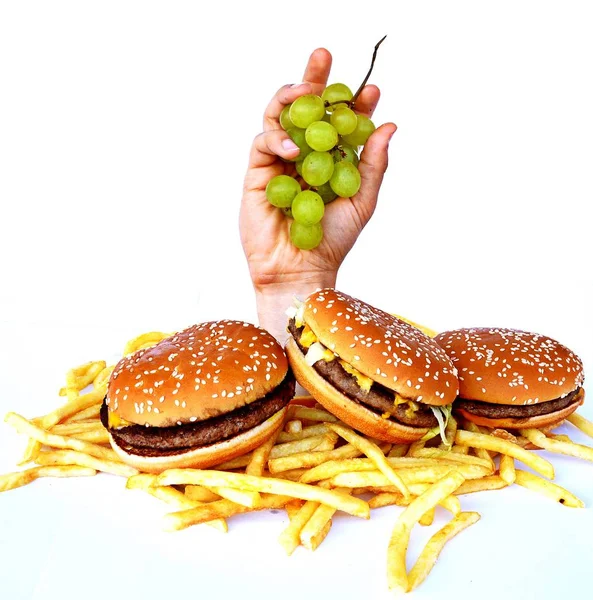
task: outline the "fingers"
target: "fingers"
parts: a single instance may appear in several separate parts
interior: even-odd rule
[[[278,156],[285,159],[293,159],[299,154],[299,147],[293,142],[285,131],[280,129],[260,133],[254,140],[251,150],[249,164],[249,168],[258,168],[267,166],[275,162]]]
[[[354,109],[357,112],[365,115],[370,118],[372,116],[380,98],[380,91],[378,87],[374,85],[366,85],[363,89],[357,99]]]
[[[397,128],[394,123],[387,123],[380,126],[369,138],[362,152],[358,168],[361,175],[361,187],[358,193],[356,205],[361,217],[365,223],[369,220],[375,209],[382,180],[388,165],[388,149],[389,143]]]
[[[280,128],[279,119],[281,111],[286,105],[291,103],[299,97],[303,95],[312,93],[320,95],[325,87],[329,76],[332,60],[331,54],[325,48],[319,48],[312,53],[309,59],[305,72],[302,84],[287,85],[283,86],[274,96],[265,111],[264,116],[264,131],[268,131]]]
[[[324,48],[317,48],[310,56],[303,78],[303,82],[310,83],[314,94],[321,95],[326,86],[330,72],[332,63],[332,57],[330,52]]]
[[[283,109],[286,105],[291,103],[299,97],[306,94],[312,93],[312,86],[308,83],[300,83],[302,84],[287,85],[283,86],[274,96],[265,110],[263,123],[264,127],[264,131],[269,131],[275,129],[280,129],[279,117]]]

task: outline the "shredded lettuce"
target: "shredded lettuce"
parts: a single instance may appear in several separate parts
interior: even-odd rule
[[[426,439],[431,439],[440,434],[442,441],[450,450],[451,444],[447,442],[446,435],[446,429],[452,410],[452,405],[448,405],[446,406],[430,406],[430,407],[438,422],[438,428],[433,428],[424,436],[423,441],[428,441],[424,439],[432,432],[434,433]]]

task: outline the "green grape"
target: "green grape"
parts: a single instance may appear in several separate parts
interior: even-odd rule
[[[289,114],[291,104],[284,107],[280,115],[279,120],[281,127],[285,130],[296,127],[291,120]]]
[[[317,121],[310,124],[307,128],[305,134],[306,143],[314,150],[323,152],[329,150],[335,146],[338,140],[338,133],[334,127],[330,124],[322,121]]]
[[[321,120],[325,114],[325,107],[323,101],[320,97],[313,94],[307,94],[296,99],[292,104],[289,110],[289,117],[295,126],[301,128],[306,129],[312,122]]]
[[[295,167],[298,174],[299,175],[302,177],[302,171],[303,161],[298,161],[295,163]]]
[[[326,113],[322,119],[320,119],[324,122],[331,123],[331,113]]]
[[[334,162],[346,161],[358,166],[359,162],[359,158],[355,150],[351,146],[344,144],[340,144],[331,152]]]
[[[280,209],[282,210],[282,211],[285,215],[287,217],[291,219],[293,219],[293,216],[291,207],[285,207]]]
[[[304,250],[310,250],[316,248],[321,242],[323,238],[323,229],[320,222],[310,226],[302,225],[295,220],[291,223],[290,230],[290,237],[293,244],[298,248]]]
[[[337,108],[347,106],[347,104],[335,104],[333,103],[342,102],[347,103],[352,99],[353,95],[352,91],[345,84],[335,83],[326,87],[322,94],[321,98],[326,104],[327,111],[332,112]]]
[[[310,190],[306,190],[299,193],[293,200],[292,207],[293,218],[299,223],[303,225],[313,225],[322,219],[324,212],[324,202],[319,194]]]
[[[295,162],[302,161],[313,149],[307,144],[306,137],[304,129],[292,128],[287,131],[288,135],[299,148],[300,152],[295,158],[291,159],[282,159],[289,162]]]
[[[330,121],[340,135],[347,135],[352,133],[356,129],[357,123],[357,116],[355,112],[349,108],[341,106],[335,109],[331,114]]]
[[[337,198],[337,194],[333,191],[328,181],[326,183],[316,187],[315,190],[322,200],[323,200],[324,204],[328,204]]]
[[[302,178],[311,186],[317,186],[327,182],[332,175],[334,168],[334,164],[332,156],[327,152],[312,151],[304,160],[302,170]]]
[[[272,178],[266,186],[266,196],[269,202],[274,206],[282,208],[290,207],[297,194],[301,192],[300,184],[292,177],[285,175],[279,175]]]
[[[361,183],[361,177],[359,171],[352,163],[346,161],[342,161],[335,164],[334,171],[330,180],[330,186],[338,196],[345,198],[349,198],[355,195],[359,190]]]
[[[366,144],[368,139],[375,129],[375,126],[369,118],[363,115],[359,114],[357,116],[357,122],[356,129],[351,134],[342,136],[344,141],[348,144],[354,147]]]

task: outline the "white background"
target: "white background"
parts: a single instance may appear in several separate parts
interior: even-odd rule
[[[237,216],[249,148],[268,100],[282,84],[299,82],[310,51],[322,45],[334,54],[333,81],[343,81],[355,89],[366,72],[374,43],[387,32],[372,78],[384,95],[373,120],[398,123],[377,211],[339,272],[340,289],[438,329],[475,325],[511,326],[552,335],[581,354],[592,380],[593,346],[590,203],[593,198],[592,21],[588,2],[222,2],[1,2],[0,6],[0,413],[15,409],[31,417],[55,407],[63,374],[71,365],[98,357],[116,358],[127,338],[147,329],[171,330],[214,317],[256,320],[253,293],[238,237]],[[275,540],[286,520],[281,514],[239,517],[226,537],[202,528],[173,535],[160,534],[158,501],[122,490],[121,480],[104,476],[88,481],[46,481],[0,496],[0,576],[3,598],[99,598],[118,590],[122,596],[232,594],[236,587],[247,597],[319,597],[323,591],[346,598],[384,595],[385,548],[395,511],[383,508],[367,524],[340,517],[325,544],[313,555],[301,550],[287,560]],[[518,488],[466,498],[462,505],[482,512],[482,521],[452,543],[416,598],[531,597],[582,596],[592,557],[593,466],[555,458],[559,482],[572,488],[590,508],[573,512]],[[22,444],[4,425],[0,430],[0,471],[13,470]],[[593,419],[589,404],[581,412]]]

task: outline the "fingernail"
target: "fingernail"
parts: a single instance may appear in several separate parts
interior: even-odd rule
[[[286,139],[282,141],[282,146],[285,150],[290,151],[297,150],[298,146],[290,139]]]

